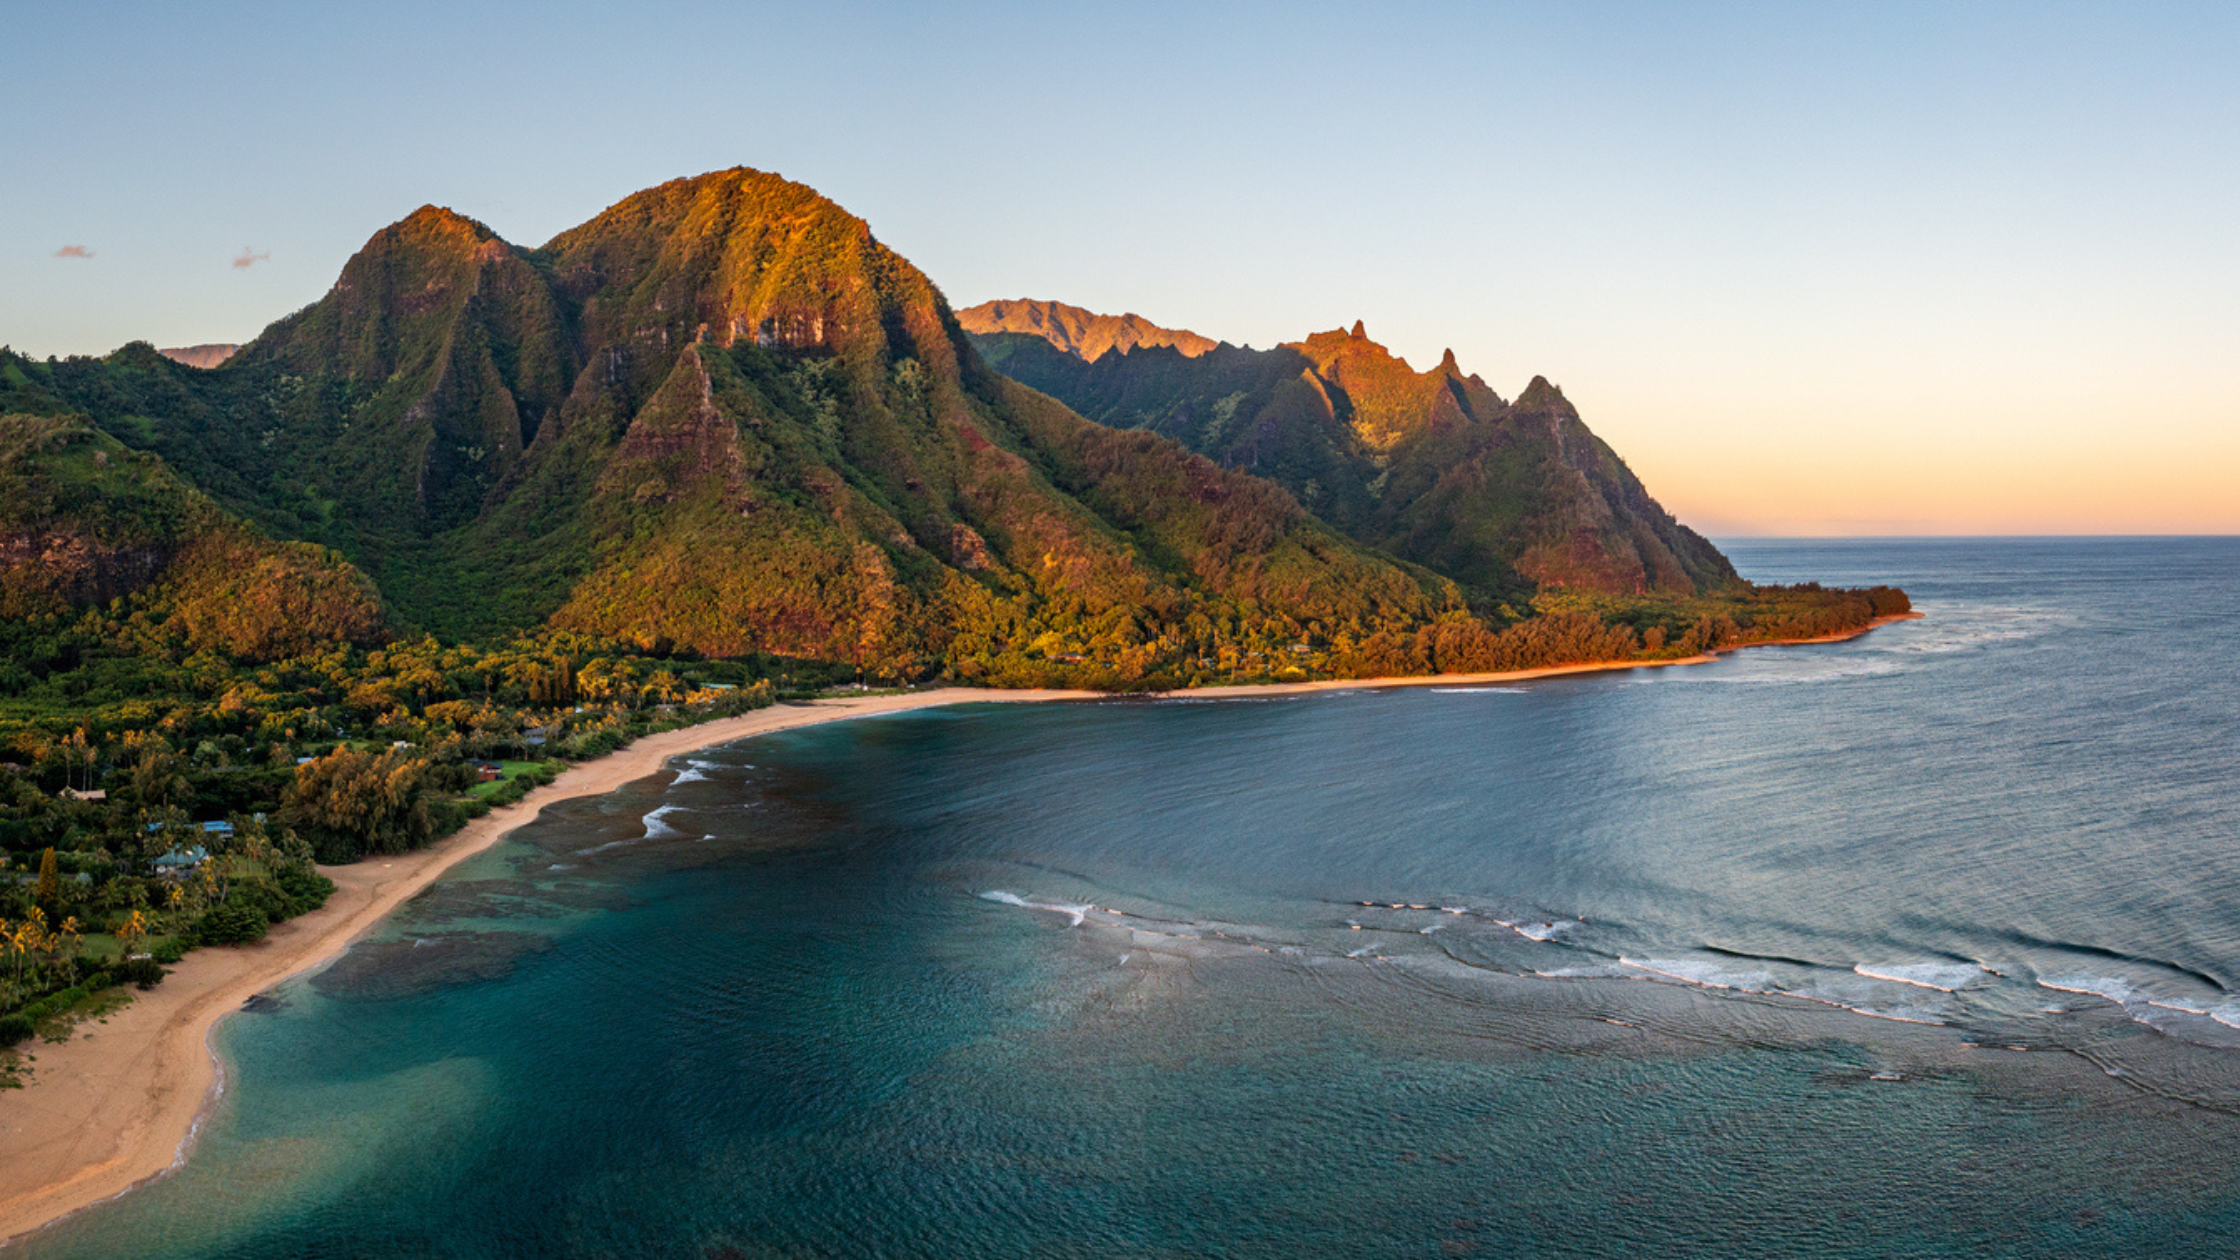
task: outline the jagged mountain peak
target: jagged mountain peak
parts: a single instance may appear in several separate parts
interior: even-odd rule
[[[983,343],[1001,369],[1106,423],[1168,433],[1224,463],[1249,468],[1281,482],[1313,510],[1355,537],[1506,599],[1537,584],[1624,593],[1723,589],[1739,579],[1717,550],[1670,518],[1609,449],[1591,434],[1556,385],[1536,376],[1514,405],[1506,402],[1446,349],[1434,370],[1421,373],[1370,337],[1362,320],[1262,352],[1228,349],[1181,370],[1171,363],[1110,358],[1087,364],[1016,337]]]
[[[1533,412],[1555,412],[1577,417],[1576,410],[1558,387],[1547,380],[1545,376],[1535,375],[1512,405],[1518,410]]]

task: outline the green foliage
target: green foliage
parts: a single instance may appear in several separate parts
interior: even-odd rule
[[[192,930],[199,943],[210,945],[243,944],[263,939],[270,923],[260,908],[243,899],[229,897],[226,901],[206,913],[194,925]]]
[[[145,991],[155,988],[166,975],[163,965],[152,958],[133,958],[117,963],[109,969],[112,980],[118,984],[131,984]]]
[[[0,1046],[13,1045],[32,1036],[41,1022],[64,1012],[111,983],[108,973],[97,970],[83,980],[28,1004],[5,1016],[0,1016]]]
[[[160,458],[129,450],[76,416],[0,415],[0,614],[12,619],[59,615],[125,598],[182,644],[259,660],[289,655],[326,641],[370,641],[381,636],[385,614],[370,583],[332,551],[263,537],[175,477]]]
[[[327,862],[350,861],[369,853],[396,853],[424,846],[433,834],[426,794],[429,760],[399,748],[376,755],[342,746],[299,768],[281,803],[281,819],[307,836],[319,858]]]
[[[1710,594],[1739,587],[1735,572],[1714,547],[1663,512],[1613,452],[1590,433],[1558,390],[1537,379],[1513,405],[1449,361],[1420,374],[1360,333],[1328,332],[1264,352],[1222,345],[1192,357],[1162,346],[1089,360],[1057,348],[1044,330],[983,332],[974,341],[1007,374],[1108,426],[1151,429],[1229,466],[1274,480],[1351,539],[1421,564],[1464,585],[1480,608],[1525,601],[1540,587],[1616,593]]]
[[[81,717],[99,734],[160,729],[175,748],[238,739],[229,777],[194,776],[197,809],[270,801],[277,786],[322,854],[417,843],[475,809],[447,769],[461,756],[526,755],[532,711],[594,711],[560,723],[551,750],[582,756],[615,746],[664,704],[712,709],[676,670],[609,671],[619,658],[823,660],[831,677],[1133,687],[1670,653],[1698,627],[1616,606],[1564,607],[1566,594],[1749,598],[1717,552],[1669,519],[1544,381],[1510,405],[1450,364],[1418,374],[1359,334],[1325,333],[1277,351],[1143,349],[1083,364],[1011,339],[987,343],[1015,370],[1136,431],[1094,424],[989,369],[925,277],[812,189],[737,169],[650,188],[532,252],[433,206],[375,235],[323,301],[277,324],[216,371],[182,368],[138,344],[108,357],[36,364],[0,353],[23,453],[48,520],[69,520],[71,486],[110,484],[80,529],[125,556],[136,539],[222,538],[164,553],[163,579],[57,596],[8,629],[0,715],[44,732]],[[400,621],[433,633],[376,650],[344,612],[355,573],[319,544],[376,578]],[[333,748],[345,729],[415,744],[423,771],[342,769]],[[305,542],[299,552],[256,550],[246,528],[179,525],[209,516],[168,467],[269,532]],[[320,740],[314,770],[277,785],[265,751]],[[172,805],[158,755],[133,801]],[[1536,585],[1561,617],[1520,627]],[[154,523],[103,542],[96,525],[113,518]],[[1741,632],[1772,614],[1756,606],[1724,613]],[[76,823],[47,812],[38,826],[67,834]],[[568,641],[615,644],[603,662]],[[246,679],[244,660],[278,667]]]

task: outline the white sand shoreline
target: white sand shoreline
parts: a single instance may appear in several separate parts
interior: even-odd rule
[[[946,688],[893,695],[849,697],[776,707],[649,736],[600,759],[576,765],[514,805],[494,810],[428,850],[322,869],[338,887],[322,909],[275,926],[264,941],[252,945],[199,949],[187,955],[160,987],[60,1044],[27,1043],[37,1062],[28,1087],[0,1095],[0,1238],[13,1240],[164,1174],[183,1162],[210,1107],[222,1093],[223,1069],[208,1038],[218,1021],[270,986],[325,965],[399,906],[460,862],[485,850],[556,801],[606,793],[657,772],[674,756],[771,732],[840,719],[975,702],[1015,703],[1126,698],[1099,692]],[[1397,677],[1215,687],[1151,694],[1216,699],[1427,685],[1475,686],[1565,675],[1707,662],[1708,654],[1664,661],[1590,664],[1479,674]],[[1918,614],[1880,618],[1857,631],[1787,644],[1840,641]]]

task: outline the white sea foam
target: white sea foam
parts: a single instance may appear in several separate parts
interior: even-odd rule
[[[2206,1019],[2225,1028],[2240,1029],[2240,1000],[2228,998],[2214,1002],[2154,996],[2121,979],[2080,973],[2038,978],[2037,984],[2046,989],[2095,997],[2120,1005],[2134,1021],[2163,1032],[2172,1032],[2169,1017],[2160,1012]],[[2056,1005],[2040,1008],[2049,1013],[2067,1013],[2074,1008]]]
[[[2162,1010],[2204,1018],[2229,1028],[2240,1029],[2240,1002],[2229,1000],[2212,1005],[2203,1003],[2178,1000],[2146,999],[2144,1005]]]
[[[553,863],[548,866],[548,870],[557,871],[561,871],[574,869],[574,865],[565,863]]]
[[[1777,669],[1754,661],[1749,663],[1754,671],[1723,674],[1700,674],[1684,673],[1644,682],[1673,682],[1693,684],[1767,686],[1798,685],[1861,678],[1883,677],[1900,672],[1900,667],[1890,663],[1865,662],[1845,665],[1791,670]]]
[[[2121,979],[2083,974],[2038,977],[2036,983],[2042,987],[2056,991],[2096,996],[2121,1005],[2146,1001],[2146,995]]]
[[[1533,922],[1513,922],[1496,918],[1495,922],[1530,940],[1545,943],[1583,925],[1576,920],[1561,919]]]
[[[684,838],[688,833],[682,832],[670,826],[664,821],[666,816],[684,807],[670,803],[645,814],[641,820],[645,830],[643,838],[647,840]]]
[[[682,758],[682,765],[671,785],[693,782],[710,781],[710,776],[707,772],[721,768],[721,763],[697,758]]]
[[[1771,990],[1774,994],[1818,1003],[1873,1018],[1909,1023],[1942,1026],[1947,1023],[1945,1017],[1948,1013],[1942,1005],[1869,1003],[1856,995],[1827,990]]]
[[[1990,973],[1989,969],[1973,963],[1931,963],[1927,964],[1877,965],[1858,964],[1853,967],[1854,972],[1866,978],[1887,981],[1950,993]]]
[[[1493,695],[1500,694],[1529,694],[1529,688],[1505,686],[1472,686],[1470,687],[1432,687],[1426,689],[1433,694]]]
[[[1710,988],[1755,993],[1777,992],[1772,986],[1772,974],[1766,971],[1728,971],[1711,962],[1681,959],[1648,959],[1640,960],[1620,957],[1618,961],[1623,965],[1668,980]]]
[[[1095,905],[1084,903],[1047,902],[1032,901],[1012,892],[1001,890],[992,890],[979,894],[983,899],[1027,909],[1045,911],[1067,915],[1070,920],[1069,926],[1080,926],[1088,913],[1096,909]]]
[[[1614,964],[1602,965],[1588,965],[1536,970],[1529,973],[1538,977],[1562,979],[1598,978],[1621,978],[1637,980],[1643,978],[1638,970]]]
[[[1955,653],[1990,644],[2031,639],[2061,625],[2074,624],[2074,619],[2048,609],[2001,608],[1976,610],[1971,619],[1955,622],[1939,618],[1909,627],[1906,636],[1876,643],[1881,650],[1894,653],[1932,655]]]

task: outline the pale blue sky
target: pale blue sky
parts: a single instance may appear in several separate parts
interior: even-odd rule
[[[1683,519],[1718,532],[2240,531],[2240,6],[1826,3],[1128,7],[646,4],[634,6],[9,4],[7,73],[0,81],[0,341],[39,355],[242,338],[320,296],[365,237],[426,201],[449,205],[530,246],[653,182],[740,163],[777,171],[831,194],[932,275],[957,306],[993,297],[1053,297],[1261,346],[1365,318],[1371,334],[1425,368],[1448,346],[1505,395],[1545,373]]]

